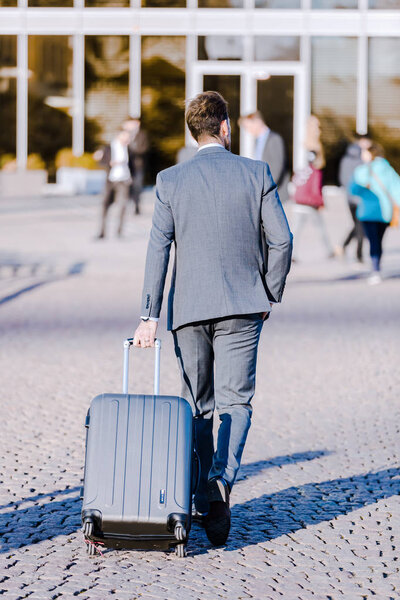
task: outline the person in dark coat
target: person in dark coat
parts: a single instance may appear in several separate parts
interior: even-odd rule
[[[358,219],[356,214],[359,198],[351,194],[349,190],[349,185],[352,181],[354,172],[356,168],[363,163],[362,156],[362,151],[370,146],[372,142],[368,136],[357,136],[355,140],[349,144],[339,166],[339,173],[338,177],[340,185],[345,189],[350,213],[353,221],[353,226],[343,242],[342,248],[344,253],[351,240],[356,239],[357,243],[356,257],[359,262],[363,262],[363,248],[364,232],[363,227]]]
[[[239,125],[245,127],[243,128],[255,138],[255,144],[253,158],[265,162],[269,165],[273,179],[276,183],[281,201],[284,202],[288,199],[288,192],[287,187],[289,180],[289,174],[287,166],[287,160],[284,140],[280,134],[270,129],[265,122],[263,115],[259,110],[241,117],[239,120]]]
[[[147,133],[141,127],[141,122],[139,118],[128,118],[123,124],[123,129],[127,131],[130,137],[129,146],[130,151],[133,157],[135,176],[132,183],[130,191],[135,207],[135,214],[140,214],[140,196],[143,189],[147,154],[149,150],[149,142]]]

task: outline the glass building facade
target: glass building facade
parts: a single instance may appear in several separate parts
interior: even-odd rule
[[[334,182],[339,157],[347,140],[356,132],[369,132],[384,146],[388,158],[400,172],[400,0],[0,0],[0,167],[15,158],[20,168],[25,168],[32,154],[51,171],[61,150],[70,149],[77,156],[110,141],[114,132],[128,115],[140,116],[150,139],[148,182],[153,181],[158,170],[175,163],[177,153],[190,139],[184,125],[184,100],[205,89],[217,89],[228,99],[232,121],[233,151],[251,156],[254,142],[238,127],[237,119],[242,114],[261,109],[268,125],[284,137],[293,169],[303,164],[305,157],[303,142],[307,117],[311,112],[320,118],[327,161],[327,180]]]

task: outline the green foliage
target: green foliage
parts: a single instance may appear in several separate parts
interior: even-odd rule
[[[57,169],[61,167],[74,167],[83,168],[91,170],[94,170],[99,168],[98,164],[93,158],[92,154],[87,152],[82,155],[78,157],[74,156],[71,148],[64,148],[57,152],[55,160],[55,165]]]
[[[1,155],[0,156],[0,169],[6,168],[10,169],[11,167],[16,168],[16,158],[14,154],[3,154]]]
[[[27,161],[27,169],[30,170],[46,169],[46,165],[41,156],[37,153],[33,153],[28,156]]]

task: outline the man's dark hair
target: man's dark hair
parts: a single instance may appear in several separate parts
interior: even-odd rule
[[[202,135],[218,136],[220,132],[221,122],[228,119],[228,105],[222,95],[215,91],[207,91],[199,94],[188,103],[186,111],[186,121],[191,134],[197,142]]]

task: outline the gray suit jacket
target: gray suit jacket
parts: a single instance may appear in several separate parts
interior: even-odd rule
[[[288,193],[287,186],[289,179],[289,174],[287,168],[286,151],[284,141],[280,134],[271,130],[270,131],[263,150],[262,160],[268,164],[270,168],[272,176],[278,187],[279,195],[282,202],[288,201]]]
[[[214,146],[201,150],[190,160],[160,172],[157,178],[156,199],[146,263],[141,316],[158,317],[160,313],[171,244],[175,243],[175,262],[169,299],[168,329],[175,329],[189,323],[236,315],[269,311],[269,301],[280,302],[291,261],[292,236],[269,169],[265,163],[236,156],[221,147]],[[265,242],[268,248],[268,257],[264,256]]]

